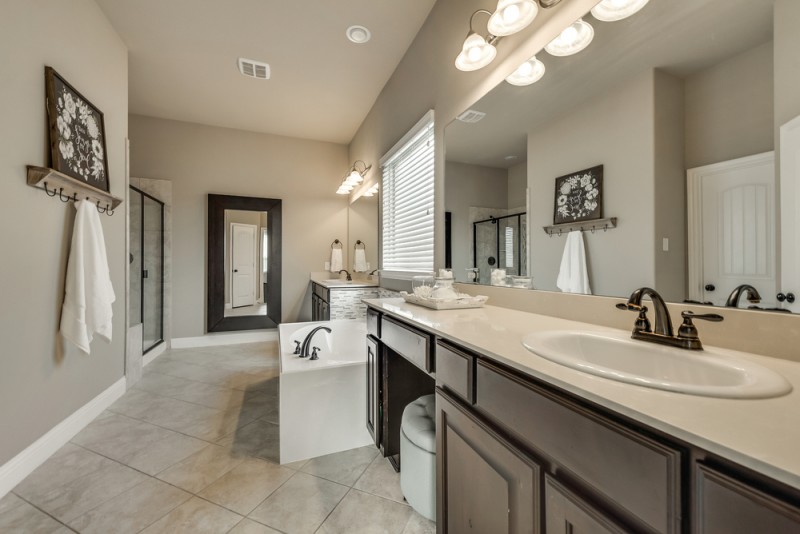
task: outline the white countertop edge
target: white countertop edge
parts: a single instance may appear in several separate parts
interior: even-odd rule
[[[517,340],[520,350],[526,352],[534,365],[529,365],[491,348],[493,337],[480,344],[464,339],[443,325],[425,319],[432,314],[462,313],[474,310],[432,310],[406,303],[400,299],[364,299],[365,303],[424,330],[451,341],[506,366],[623,416],[774,479],[796,489],[800,489],[800,454],[794,452],[800,442],[800,364],[768,357],[732,351],[727,352],[755,361],[784,375],[794,388],[788,395],[772,399],[719,399],[659,390],[620,382],[580,372],[528,353],[522,345],[521,338]],[[785,454],[773,456],[774,451],[767,450],[755,451],[747,446],[738,446],[736,442],[737,427],[727,436],[719,436],[720,432],[699,432],[680,425],[681,408],[670,414],[658,414],[656,409],[640,406],[642,399],[649,402],[660,401],[664,403],[705,405],[700,413],[705,417],[729,418],[732,425],[746,423],[738,418],[741,413],[737,408],[767,406],[758,419],[775,417],[775,425],[780,425],[779,419],[787,421],[787,426],[773,429],[777,439],[796,444]],[[621,332],[617,329],[491,306],[475,309],[490,312],[501,309],[503,314],[517,314],[524,320],[544,320],[549,323],[559,324],[558,328]],[[792,404],[793,411],[787,415],[784,408],[775,404]],[[625,404],[611,397],[625,394],[629,402]],[[745,429],[738,432],[753,440],[753,433]],[[719,404],[719,408],[707,409],[708,404]],[[599,389],[609,389],[613,394],[603,394]],[[786,434],[791,433],[797,434],[796,439]]]

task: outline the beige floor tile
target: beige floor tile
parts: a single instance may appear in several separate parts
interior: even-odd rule
[[[249,517],[261,523],[284,532],[297,533],[313,533],[342,499],[348,491],[347,487],[303,473],[298,473],[277,490],[252,512]]]
[[[249,391],[267,392],[277,395],[279,386],[279,369],[277,368],[264,369],[256,372],[242,373],[231,379],[229,386],[233,388]]]
[[[113,461],[111,466],[104,467],[94,472],[57,487],[39,498],[30,502],[62,522],[67,523],[85,513],[122,493],[147,479],[146,475]]]
[[[283,467],[287,467],[294,470],[301,470],[303,466],[307,464],[309,460],[300,460],[300,461],[283,464],[282,463]]]
[[[175,509],[154,524],[142,531],[145,534],[218,534],[227,532],[242,520],[241,516],[223,508],[196,497],[190,500]]]
[[[8,493],[6,496],[0,499],[0,515],[13,509],[25,503],[26,502],[13,493]]]
[[[404,503],[404,497],[400,485],[400,475],[393,468],[388,460],[378,455],[358,480],[353,487],[359,490],[393,500],[400,503]]]
[[[257,420],[237,430],[232,434],[219,441],[219,444],[229,448],[234,456],[241,457],[257,457],[279,463],[279,455],[280,449],[278,425],[261,420]]]
[[[172,396],[177,399],[205,406],[211,408],[223,410],[242,405],[246,394],[240,390],[222,387],[215,385],[202,382],[193,382],[191,386]]]
[[[210,366],[187,363],[171,360],[166,360],[153,371],[190,380],[208,383],[223,386],[230,387],[228,383],[237,376],[240,372],[221,368],[217,366],[211,367]]]
[[[0,513],[0,532],[10,534],[62,534],[64,531],[69,532],[61,523],[27,503],[23,501],[22,502]]]
[[[175,397],[183,391],[193,386],[197,382],[153,371],[143,375],[142,379],[136,383],[135,388],[170,397]]]
[[[402,533],[403,534],[436,534],[436,523],[425,518],[412,510],[412,514]]]
[[[327,455],[312,459],[302,467],[301,471],[345,485],[352,486],[372,462],[379,453],[373,445],[359,448]]]
[[[352,489],[325,521],[317,532],[321,534],[401,534],[407,524],[412,512],[409,506]]]
[[[170,485],[152,478],[149,478],[138,485],[71,521],[69,525],[82,534],[136,533],[155,522],[192,497],[190,494]]]
[[[110,416],[96,420],[89,425],[74,438],[73,442],[93,451],[149,474],[153,475],[207,446],[206,442],[135,419],[118,414],[111,414]]]
[[[244,519],[231,530],[228,534],[282,534],[278,531],[249,519]]]
[[[232,455],[229,449],[218,445],[210,444],[203,449],[175,465],[158,474],[157,478],[193,493],[197,493],[238,465],[243,460]]]
[[[259,459],[247,459],[199,493],[199,496],[240,514],[247,515],[259,504],[294,474],[293,470]]]
[[[93,452],[73,444],[69,443],[60,449],[30,475],[14,488],[14,492],[23,498],[31,502],[39,502],[55,488],[115,464],[115,462]]]

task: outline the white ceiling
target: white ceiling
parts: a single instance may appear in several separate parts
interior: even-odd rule
[[[348,144],[425,20],[436,0],[391,1],[387,0],[96,0],[129,49],[129,108],[131,113],[251,131]],[[238,57],[267,62],[271,66],[272,80],[248,79],[237,72]],[[373,37],[367,44],[355,45],[345,37],[346,29],[354,23],[368,27]]]

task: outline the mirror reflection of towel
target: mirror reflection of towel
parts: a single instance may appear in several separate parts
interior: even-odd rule
[[[366,260],[365,249],[361,248],[356,248],[354,254],[354,272],[367,272],[368,268]]]
[[[589,283],[583,236],[582,231],[572,231],[567,236],[565,248],[563,255],[560,269],[557,280],[557,286],[562,292],[592,295]]]
[[[332,248],[331,250],[330,271],[337,273],[343,269],[343,261],[342,248]]]

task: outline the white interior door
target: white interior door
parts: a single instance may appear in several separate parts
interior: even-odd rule
[[[775,196],[774,152],[770,152],[689,170],[690,196],[690,211],[696,212],[690,224],[690,253],[690,283],[690,298],[723,306],[734,288],[742,284],[749,284],[756,288],[762,297],[760,307],[776,307],[777,281],[776,277]],[[739,302],[740,307],[747,307],[748,303],[744,295]],[[693,222],[700,228],[691,228]]]
[[[256,301],[256,245],[257,227],[253,225],[231,223],[231,295],[233,308],[254,305]]]
[[[800,298],[800,227],[800,218],[797,213],[800,208],[800,115],[781,127],[780,133],[781,235],[781,265],[780,282],[778,288],[781,293],[794,295]],[[793,304],[785,300],[781,306],[796,313],[800,313],[800,303],[796,298]]]

